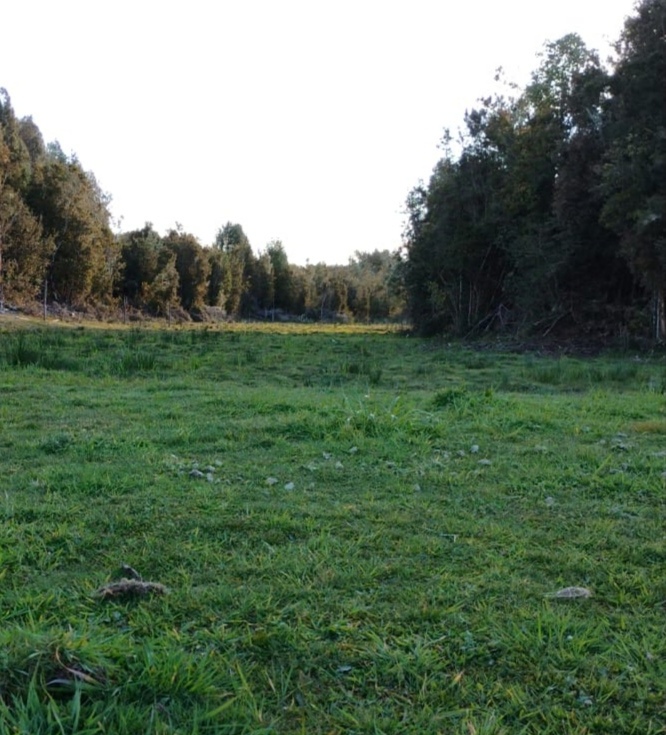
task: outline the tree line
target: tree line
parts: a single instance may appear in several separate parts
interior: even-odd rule
[[[109,198],[73,155],[66,155],[57,143],[46,144],[32,117],[17,119],[6,91],[0,89],[0,305],[30,301],[131,310],[165,317],[177,311],[184,317],[206,318],[212,311],[231,318],[387,319],[402,316],[406,307],[414,326],[423,333],[479,334],[492,329],[526,330],[545,335],[556,329],[605,333],[646,333],[650,327],[658,340],[666,331],[666,0],[641,0],[625,23],[616,46],[616,60],[605,64],[575,33],[545,45],[538,65],[524,89],[508,84],[504,93],[487,96],[468,112],[457,140],[447,132],[442,141],[443,154],[429,181],[414,188],[407,197],[404,247],[398,252],[356,253],[347,265],[291,265],[279,240],[255,253],[240,224],[228,222],[219,228],[213,243],[205,246],[178,225],[162,236],[148,222],[142,229],[114,234],[110,225]]]
[[[408,196],[404,252],[404,277],[413,324],[426,334],[447,331],[465,335],[499,327],[513,329],[527,328],[543,335],[555,328],[643,331],[651,325],[657,338],[665,336],[664,299],[666,284],[666,0],[643,0],[626,21],[616,46],[616,61],[605,66],[575,33],[545,45],[538,67],[523,90],[510,84],[505,93],[487,97],[466,114],[459,140],[446,133],[442,142],[443,154],[427,185],[416,186]]]
[[[53,302],[74,307],[132,310],[159,316],[206,318],[213,313],[232,318],[285,318],[383,320],[402,316],[405,302],[399,279],[400,264],[397,254],[387,251],[357,252],[347,265],[309,264],[305,267],[290,264],[282,242],[273,241],[256,254],[240,224],[228,222],[219,229],[212,245],[202,246],[196,238],[176,224],[164,237],[157,233],[150,223],[138,230],[113,234],[109,209],[110,198],[101,190],[93,174],[85,170],[75,156],[67,156],[57,143],[45,144],[41,132],[31,117],[17,119],[6,90],[0,89],[0,308],[6,303]]]
[[[216,307],[228,316],[236,318],[262,318],[266,319],[304,317],[312,320],[345,319],[372,321],[396,318],[402,315],[405,305],[402,289],[397,286],[400,263],[396,255],[387,251],[357,252],[347,265],[327,265],[322,263],[304,266],[290,265],[283,243],[274,240],[256,255],[241,225],[229,222],[219,229],[211,247],[202,247],[194,236],[177,227],[161,238],[148,223],[143,229],[121,234],[118,239],[120,249],[123,298],[136,308],[146,308],[153,313],[165,315],[176,306],[195,316],[202,314],[209,307]]]

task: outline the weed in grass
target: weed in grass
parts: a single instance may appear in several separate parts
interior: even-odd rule
[[[433,398],[433,405],[437,408],[447,408],[452,406],[454,407],[463,403],[467,403],[469,399],[469,395],[466,389],[462,387],[458,387],[456,388],[449,388],[438,391]]]
[[[68,433],[57,433],[42,440],[39,445],[40,449],[47,454],[57,454],[66,451],[68,447],[72,445],[74,439],[72,435]]]
[[[117,358],[113,366],[114,373],[120,376],[130,376],[138,373],[154,371],[157,364],[156,354],[152,351],[138,350],[132,350],[130,351],[123,351]]]
[[[5,335],[3,340],[4,344],[4,360],[7,365],[13,367],[19,366],[23,367],[31,365],[38,365],[40,360],[40,350],[33,336],[27,332],[21,331],[11,335]]]

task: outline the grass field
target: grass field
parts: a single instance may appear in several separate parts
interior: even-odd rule
[[[480,352],[376,329],[275,329],[105,330],[87,327],[5,330],[0,339],[0,734],[130,733],[321,734],[650,734],[666,732],[666,363],[663,357],[549,358]],[[592,596],[562,599],[554,593],[571,586],[586,588]]]

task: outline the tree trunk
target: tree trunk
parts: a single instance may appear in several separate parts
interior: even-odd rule
[[[653,332],[654,338],[657,342],[661,342],[666,335],[666,314],[664,294],[664,287],[659,287],[655,289],[653,297]]]

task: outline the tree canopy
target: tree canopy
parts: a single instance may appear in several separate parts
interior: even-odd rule
[[[538,65],[525,89],[481,99],[478,107],[468,112],[455,155],[450,134],[443,141],[444,154],[427,185],[419,185],[408,195],[405,240],[405,281],[413,323],[423,332],[448,331],[466,335],[495,327],[532,329],[544,334],[558,323],[569,323],[574,328],[623,328],[629,312],[641,311],[648,322],[650,297],[656,298],[663,330],[666,263],[666,86],[665,0],[644,0],[626,24],[617,46],[617,63],[609,70],[575,33],[545,45]]]

